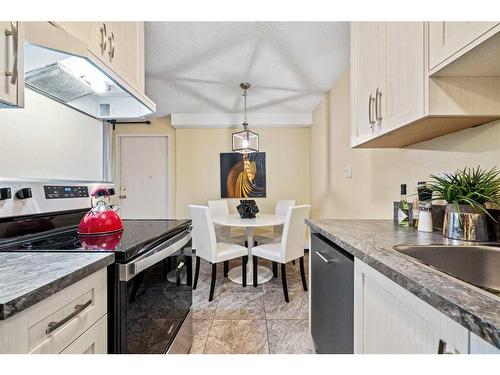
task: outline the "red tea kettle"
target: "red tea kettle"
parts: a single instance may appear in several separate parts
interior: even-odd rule
[[[115,250],[119,246],[123,232],[119,231],[110,234],[94,235],[79,235],[79,239],[81,244],[84,249],[89,250]]]
[[[123,223],[121,219],[114,209],[111,206],[111,202],[110,195],[107,189],[99,188],[91,193],[91,210],[81,219],[79,226],[78,234],[83,235],[102,235],[122,231],[123,229]],[[106,196],[108,202],[100,200],[95,203],[96,197],[101,197]]]

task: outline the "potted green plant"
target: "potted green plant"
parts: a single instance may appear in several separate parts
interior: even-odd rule
[[[496,219],[488,211],[485,204],[489,202],[500,206],[500,171],[495,168],[488,170],[481,169],[478,165],[477,168],[466,167],[453,173],[445,173],[439,176],[430,174],[431,180],[428,186],[433,193],[432,200],[443,200],[447,201],[443,226],[443,235],[449,238],[470,241],[490,241],[492,232],[489,227],[488,216],[496,223]]]

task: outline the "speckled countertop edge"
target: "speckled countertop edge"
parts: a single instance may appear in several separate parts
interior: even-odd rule
[[[421,233],[412,229],[400,230],[389,220],[312,220],[305,220],[313,233],[319,233],[354,256],[375,269],[407,290],[493,345],[500,349],[500,300],[463,282],[419,262],[410,257],[393,250],[392,247],[399,244],[441,244],[450,242],[438,233]]]
[[[114,254],[92,253],[94,254],[82,253],[17,253],[1,253],[0,257],[10,257],[11,265],[15,266],[10,270],[5,269],[5,258],[0,266],[0,272],[3,272],[2,278],[10,284],[8,287],[0,281],[0,320],[5,320],[47,298],[52,295],[109,265],[114,262]],[[15,272],[33,272],[32,289],[27,284],[25,278],[21,278],[18,293],[15,287]],[[37,282],[36,277],[37,273],[43,276],[43,281]],[[57,259],[57,272],[52,268]],[[67,261],[67,271],[64,270],[64,261]],[[10,288],[9,293],[1,293]],[[34,265],[25,265],[35,261]]]

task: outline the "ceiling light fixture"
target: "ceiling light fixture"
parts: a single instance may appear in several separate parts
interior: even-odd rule
[[[240,83],[240,88],[243,89],[244,105],[244,119],[242,124],[244,129],[243,131],[232,133],[232,148],[233,152],[238,152],[244,154],[252,153],[259,151],[259,138],[258,134],[253,132],[248,129],[247,114],[247,91],[251,86],[251,84],[247,82]]]

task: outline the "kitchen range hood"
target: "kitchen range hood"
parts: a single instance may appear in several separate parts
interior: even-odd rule
[[[89,51],[86,44],[49,22],[27,22],[25,31],[24,60],[25,83],[27,87],[90,116],[99,119],[107,120],[143,118],[156,111],[156,106],[153,101],[126,82]]]

